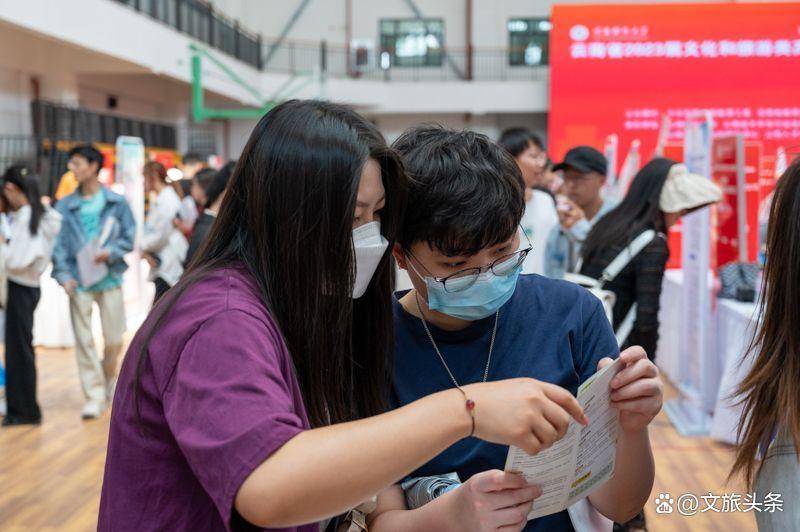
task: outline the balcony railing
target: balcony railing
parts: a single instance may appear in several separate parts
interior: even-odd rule
[[[333,46],[322,43],[286,41],[278,44],[278,49],[271,54],[270,63],[263,65],[266,72],[288,73],[293,75],[320,71],[333,78],[345,78],[394,81],[542,81],[548,79],[548,66],[530,65],[511,65],[509,49],[486,48],[466,50],[462,49],[443,49],[441,64],[433,66],[411,64],[402,66],[394,65],[392,56],[385,50],[349,49],[343,46]],[[268,52],[275,43],[264,42],[264,49]]]
[[[196,0],[116,0],[169,26],[256,68],[261,70],[262,52],[261,37],[244,29],[235,21],[230,20],[214,10],[212,4]]]
[[[511,54],[509,49],[487,48],[445,48],[440,52],[441,63],[434,66],[418,64],[406,58],[404,67],[396,65],[393,57],[386,50],[349,48],[342,45],[329,45],[324,42],[266,41],[260,36],[241,27],[237,21],[232,21],[215,10],[212,3],[201,0],[115,0],[155,19],[210,46],[263,71],[299,75],[314,72],[322,72],[329,77],[338,78],[397,81],[542,81],[547,79],[548,67],[538,65],[513,65],[511,59],[513,55],[520,58],[525,50],[517,50],[518,54]]]

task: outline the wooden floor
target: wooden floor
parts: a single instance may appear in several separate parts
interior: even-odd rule
[[[109,416],[93,421],[82,421],[79,415],[83,401],[77,376],[76,364],[71,351],[40,350],[38,359],[39,377],[39,400],[43,409],[44,421],[40,427],[0,429],[0,530],[4,532],[57,531],[87,531],[95,529],[104,462]],[[653,499],[659,493],[668,493],[676,500],[683,493],[705,494],[744,493],[742,486],[723,484],[732,459],[730,449],[704,438],[689,439],[679,436],[662,413],[654,423],[651,433],[657,466],[656,483],[646,510],[649,530],[655,532],[704,531],[740,532],[756,530],[752,514],[738,513],[707,513],[686,518],[675,512],[669,515],[655,515]]]

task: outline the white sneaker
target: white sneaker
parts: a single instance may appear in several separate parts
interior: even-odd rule
[[[106,407],[105,402],[92,399],[89,399],[84,406],[81,412],[82,419],[95,419],[100,417],[104,411]]]
[[[110,406],[113,402],[115,391],[117,381],[117,377],[112,377],[107,380],[106,387],[106,401]]]

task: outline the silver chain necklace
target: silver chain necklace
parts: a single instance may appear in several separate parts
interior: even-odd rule
[[[424,317],[419,298],[419,294],[415,291],[415,296],[418,309],[423,326],[432,345],[449,376],[456,388],[461,389],[461,387],[455,378],[438,347],[432,335]],[[499,309],[495,315],[494,325],[486,364],[483,376],[482,382],[487,382],[488,374],[490,367],[492,354],[496,336],[499,318]]]

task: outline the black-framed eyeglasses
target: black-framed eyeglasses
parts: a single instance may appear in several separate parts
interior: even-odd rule
[[[532,245],[529,236],[523,231],[529,246],[513,253],[507,254],[500,257],[487,266],[481,267],[467,268],[443,277],[435,277],[410,251],[406,251],[415,261],[421,265],[434,281],[442,283],[445,291],[451,293],[463,291],[473,286],[481,274],[488,271],[499,277],[505,277],[515,273],[521,266],[532,249]]]

